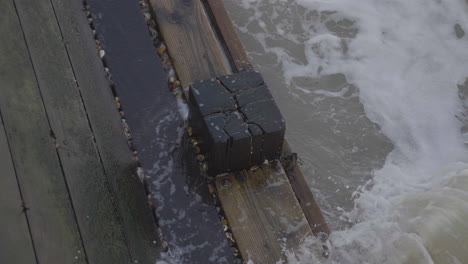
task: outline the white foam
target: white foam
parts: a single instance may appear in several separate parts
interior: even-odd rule
[[[462,263],[468,259],[468,203],[468,174],[461,169],[467,168],[468,153],[461,133],[462,123],[457,117],[464,109],[458,95],[457,85],[463,83],[468,74],[468,36],[458,39],[453,26],[458,23],[464,30],[468,30],[468,6],[465,0],[297,0],[298,5],[289,0],[238,0],[238,4],[246,9],[256,11],[239,30],[246,33],[255,24],[258,28],[255,38],[266,52],[275,54],[282,67],[286,84],[298,94],[312,92],[300,87],[294,87],[293,78],[298,77],[317,77],[338,73],[344,73],[348,81],[359,88],[359,97],[368,118],[379,125],[384,133],[396,146],[387,158],[383,168],[375,172],[371,189],[360,193],[355,201],[355,210],[343,214],[356,224],[350,229],[333,233],[331,237],[334,244],[330,263]],[[310,15],[286,17],[272,29],[264,20],[281,16],[277,9],[304,8],[310,10]],[[338,33],[328,29],[326,23],[332,21],[337,22],[346,20],[355,22],[348,30],[356,28],[358,32],[355,36]],[[290,55],[291,49],[270,45],[268,40],[276,37],[281,34],[284,42],[303,48],[304,57],[299,60]],[[320,90],[312,93],[333,97],[342,96],[346,91],[333,92]],[[302,32],[293,31],[292,23],[299,23]],[[297,258],[299,263],[305,263],[309,258]]]

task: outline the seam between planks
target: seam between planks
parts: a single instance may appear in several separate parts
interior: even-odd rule
[[[36,249],[32,235],[30,223],[27,213],[27,208],[25,207],[23,193],[20,185],[16,168],[15,160],[11,157],[11,161],[13,165],[13,169],[15,174],[15,177],[19,192],[22,202],[23,209],[23,213],[25,217],[28,228],[30,240],[31,240],[31,245],[33,249],[35,259],[36,263],[40,263],[39,262],[37,254]],[[3,116],[0,108],[0,120],[3,124],[3,128],[5,135],[6,141],[10,155],[11,156],[12,154],[10,142],[8,136],[8,134],[6,130],[5,123],[3,123]]]
[[[99,163],[105,176],[106,187],[108,190],[112,200],[113,209],[114,213],[116,213],[118,221],[120,225],[120,229],[125,240],[125,243],[127,250],[130,259],[134,259],[130,250],[126,233],[123,228],[122,222],[122,218],[121,213],[117,206],[115,201],[116,199],[115,195],[110,185],[109,178],[104,165],[100,151],[97,145],[95,134],[92,127],[88,112],[86,108],[81,90],[76,75],[74,67],[71,60],[70,55],[63,33],[62,28],[59,22],[55,7],[52,1],[49,0],[53,11],[55,20],[58,26],[59,31],[62,39],[63,46],[67,55],[68,63],[71,69],[77,90],[79,94],[81,105],[83,107],[86,118],[87,123],[91,133],[94,147],[99,158]],[[83,247],[86,255],[86,250],[84,246]],[[84,12],[80,12],[84,15]],[[80,233],[81,236],[81,230]]]
[[[16,5],[15,0],[12,0],[15,9],[16,15],[18,18],[19,24],[22,31],[21,34],[23,37],[27,51],[29,60],[34,74],[34,78],[37,84],[38,90],[41,100],[45,115],[48,125],[50,131],[53,132],[50,121],[48,112],[44,104],[43,94],[42,93],[38,79],[36,71],[31,55],[26,37],[24,31],[23,25]],[[57,156],[62,174],[63,179],[66,187],[67,195],[71,207],[73,212],[73,216],[78,230],[82,249],[85,256],[86,262],[89,263],[87,256],[86,249],[84,246],[84,242],[81,234],[81,230],[79,226],[73,202],[71,199],[69,187],[65,174],[63,167],[62,161],[56,147],[55,152]],[[34,248],[34,240],[32,240],[33,246]]]

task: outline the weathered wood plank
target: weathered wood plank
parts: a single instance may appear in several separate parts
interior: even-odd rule
[[[32,237],[39,263],[87,263],[73,210],[56,150],[54,141],[51,137],[50,129],[37,84],[19,21],[12,1],[0,1],[0,9],[3,13],[0,17],[0,56],[3,60],[0,64],[0,110],[2,114],[8,140],[10,144],[12,157],[23,196]]]
[[[177,70],[182,86],[186,87],[196,80],[208,79],[212,77],[231,73],[232,70],[223,48],[210,22],[206,11],[200,0],[149,0],[156,17],[157,22],[167,45],[169,53]]]
[[[62,31],[63,36],[81,93],[104,167],[105,171],[113,193],[133,262],[144,263],[153,263],[159,256],[160,241],[157,232],[156,222],[147,201],[143,185],[136,174],[136,165],[127,142],[127,138],[124,134],[120,117],[116,108],[112,92],[104,75],[104,68],[97,52],[95,41],[86,17],[82,10],[83,6],[81,1],[69,0],[52,0]]]
[[[0,167],[2,171],[0,178],[0,210],[1,214],[0,225],[0,263],[22,263],[27,264],[32,263],[36,263],[35,254],[33,247],[26,217],[22,205],[22,199],[12,161],[2,119],[0,113]]]
[[[322,233],[326,235],[326,238],[330,234],[330,230],[318,205],[315,200],[308,184],[300,168],[299,164],[296,163],[291,165],[287,164],[288,158],[282,159],[284,164],[283,165],[286,169],[286,173],[296,196],[308,221],[314,235],[319,235]],[[286,139],[283,144],[283,148],[282,157],[291,157],[293,153]]]
[[[218,194],[234,236],[242,255],[246,261],[250,259],[255,263],[276,263],[280,261],[285,261],[284,249],[294,251],[300,246],[302,239],[312,232],[296,199],[286,176],[282,169],[276,172],[271,171],[269,165],[264,165],[261,169],[245,171],[236,174],[232,173],[227,176],[217,178],[216,183]]]
[[[177,255],[177,263],[233,263],[233,257],[218,218],[215,208],[208,205],[212,200],[207,192],[208,199],[200,199],[198,188],[187,179],[198,176],[199,170],[197,162],[192,154],[191,145],[187,153],[181,149],[181,135],[178,131],[183,130],[184,122],[180,116],[176,99],[168,87],[167,75],[148,33],[148,29],[137,1],[119,0],[88,0],[91,15],[93,19],[97,37],[106,54],[106,64],[111,73],[115,92],[119,97],[132,138],[132,145],[137,150],[141,166],[148,182],[148,188],[153,194],[154,203],[162,236],[168,244],[168,249]]]
[[[55,17],[53,8],[49,0],[39,0],[31,2],[27,0],[16,0],[16,4],[41,92],[60,158],[88,259],[92,263],[116,263],[120,261],[131,262],[129,251],[115,207],[109,184],[95,146],[94,140],[74,76],[62,38],[59,26]]]
[[[226,45],[230,58],[233,62],[235,66],[237,71],[252,70],[253,68],[250,62],[249,58],[233,24],[231,19],[224,6],[224,2],[221,0],[202,0],[208,4],[208,11],[211,15],[214,21],[214,26],[217,27],[217,32],[219,32],[223,41],[223,44]]]

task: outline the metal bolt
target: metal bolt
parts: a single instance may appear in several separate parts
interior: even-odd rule
[[[222,187],[228,189],[232,187],[232,182],[228,179],[224,179],[221,184]]]

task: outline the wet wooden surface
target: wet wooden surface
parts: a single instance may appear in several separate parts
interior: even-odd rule
[[[141,263],[152,263],[159,255],[160,242],[157,232],[156,222],[149,206],[143,185],[136,172],[137,163],[134,159],[127,142],[127,137],[124,133],[121,119],[118,113],[109,83],[105,78],[103,65],[98,53],[87,19],[82,13],[77,14],[76,10],[80,9],[81,1],[65,0],[52,0],[56,9],[57,17],[61,25],[67,26],[71,29],[63,32],[64,39],[87,112],[101,160],[112,191],[116,197],[115,202],[132,260]],[[119,41],[128,42],[134,41],[130,37]],[[119,50],[123,54],[128,54],[127,50]],[[138,93],[141,98],[146,96]],[[130,82],[130,84],[138,85],[140,84]],[[137,62],[140,58],[134,58]]]
[[[0,228],[0,251],[1,261],[7,263],[22,263],[27,264],[36,262],[35,255],[27,222],[26,214],[24,212],[21,194],[18,187],[18,183],[9,148],[4,128],[3,121],[0,113],[0,167],[2,172],[0,176],[0,208],[2,216],[0,221],[2,225],[9,228]]]
[[[0,32],[2,36],[0,44],[0,57],[9,63],[0,63],[0,109],[3,119],[7,137],[11,149],[11,153],[23,197],[23,203],[27,208],[26,212],[37,259],[40,263],[71,263],[78,255],[78,251],[84,252],[79,231],[57,153],[54,140],[50,135],[50,128],[33,68],[23,36],[22,29],[12,1],[1,1],[1,9],[3,14],[0,19]],[[79,263],[88,263],[81,253],[76,262]]]
[[[150,3],[156,16],[156,19],[174,65],[177,69],[177,73],[183,87],[187,87],[195,80],[202,80],[232,72],[231,65],[212,25],[203,4],[200,0],[150,0]]]
[[[224,234],[212,199],[200,174],[197,162],[187,138],[183,138],[184,122],[179,112],[177,102],[168,86],[167,77],[155,48],[137,1],[119,0],[88,0],[98,39],[106,53],[105,59],[113,80],[115,90],[119,98],[132,138],[132,144],[136,151],[147,181],[147,189],[152,192],[152,199],[162,236],[168,245],[169,255],[176,255],[175,263],[233,263],[232,253]],[[198,68],[194,64],[186,66]]]
[[[256,263],[276,263],[280,261],[286,261],[285,250],[294,251],[298,249],[304,238],[312,232],[297,201],[287,178],[281,168],[276,172],[271,171],[270,166],[262,166],[262,168],[252,171],[247,171],[216,178],[216,184],[219,198],[226,214],[229,223],[242,255]]]
[[[0,33],[2,37],[0,41],[0,112],[3,119],[0,134],[0,147],[2,174],[1,189],[10,186],[9,192],[1,192],[8,197],[0,202],[2,215],[0,263],[89,263],[153,263],[159,254],[159,245],[154,219],[148,206],[143,186],[136,175],[135,162],[128,146],[109,86],[105,79],[103,67],[80,1],[54,1],[42,0],[31,2],[23,0],[7,1],[1,0]],[[5,239],[11,242],[3,247]]]
[[[74,78],[73,69],[68,57],[57,21],[49,18],[54,17],[54,11],[50,1],[46,0],[39,0],[31,2],[24,0],[17,0],[16,4],[21,21],[43,100],[50,124],[53,141],[56,145],[62,168],[73,204],[75,215],[78,222],[83,242],[89,261],[96,263],[114,263],[122,260],[131,261],[128,249],[117,214],[114,214],[114,208],[112,194],[97,151],[91,130],[79,92],[79,88]],[[70,30],[67,26],[62,30]],[[40,24],[36,21],[45,21]]]
[[[239,42],[236,32],[231,22],[226,20],[226,11],[221,3],[214,1],[203,1],[199,0],[185,1],[152,0],[151,3],[159,25],[169,49],[170,54],[174,59],[176,72],[181,78],[184,87],[202,78],[208,79],[240,70],[250,67],[247,56]],[[268,191],[263,192],[249,183],[240,185],[230,194],[230,190],[223,190],[220,199],[224,210],[233,229],[234,236],[241,241],[238,245],[245,261],[252,258],[262,260],[258,263],[272,263],[269,261],[283,259],[280,242],[274,240],[284,231],[285,226],[265,218],[269,214],[281,215],[288,208],[294,208],[296,214],[294,222],[306,223],[302,229],[304,236],[311,232],[310,226],[315,226],[323,217],[308,223],[302,210],[316,210],[305,214],[309,216],[321,216],[320,209],[307,206],[300,206],[314,203],[313,196],[294,193],[289,182],[290,178],[295,181],[292,185],[305,184],[300,188],[293,189],[299,192],[306,191],[311,192],[301,172],[287,175],[284,171],[274,174],[260,169],[256,175],[255,182],[271,182],[287,186],[280,196]],[[224,56],[218,55],[219,49],[214,49],[202,44],[193,34],[192,30],[186,30],[192,27],[195,22],[200,24],[195,27],[213,30],[215,35],[223,47]],[[208,14],[211,19],[185,19],[184,10],[190,10],[197,14]],[[264,229],[256,229],[265,224],[278,232],[278,236],[264,236],[271,233]],[[202,64],[211,61],[211,67],[190,67],[186,65],[193,65],[194,60]],[[291,244],[286,244],[286,249],[294,249],[299,241],[298,237],[291,240]],[[236,221],[236,216],[242,210],[247,217],[248,221]],[[223,58],[230,58],[233,69],[226,68]],[[204,56],[217,56],[217,60],[196,59]],[[202,12],[198,7],[203,3],[206,9]],[[229,178],[235,182],[235,174],[229,174]],[[265,241],[271,244],[271,248],[265,247]],[[263,209],[258,212],[258,208],[269,208],[270,212]],[[228,38],[234,39],[232,43],[227,43]],[[300,204],[297,197],[301,197],[302,200]],[[260,204],[254,204],[258,199]],[[197,11],[192,11],[195,6]],[[206,23],[213,23],[207,26]],[[219,179],[216,184],[219,186]]]

